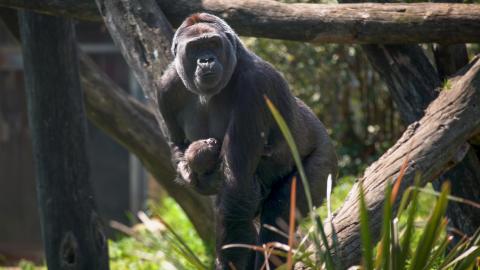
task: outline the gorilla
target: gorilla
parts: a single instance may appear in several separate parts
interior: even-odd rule
[[[285,226],[278,226],[280,220],[288,221],[289,209],[289,195],[292,178],[298,174],[288,147],[265,102],[264,96],[269,98],[281,113],[293,135],[298,147],[312,193],[314,205],[320,205],[326,192],[326,180],[329,173],[335,178],[337,173],[337,160],[333,145],[323,125],[303,102],[292,95],[284,78],[271,65],[248,50],[226,22],[211,14],[202,13],[189,16],[175,32],[172,47],[174,60],[160,79],[157,96],[158,106],[163,119],[171,151],[173,164],[177,171],[179,181],[206,195],[215,195],[217,269],[231,269],[232,264],[236,269],[259,269],[265,261],[262,255],[247,249],[239,248],[221,249],[224,245],[238,243],[256,245],[274,241],[286,243],[288,239],[262,226],[257,230],[254,221],[258,216],[261,225],[268,224],[285,231]],[[297,207],[304,216],[309,212],[303,187],[300,181],[297,191]]]

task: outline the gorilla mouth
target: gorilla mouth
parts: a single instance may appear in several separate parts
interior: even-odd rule
[[[208,79],[216,76],[217,74],[217,73],[213,71],[208,71],[210,72],[206,72],[201,75],[202,79]]]

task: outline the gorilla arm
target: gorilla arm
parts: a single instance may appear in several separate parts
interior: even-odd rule
[[[160,112],[163,117],[164,122],[168,131],[169,136],[167,139],[171,152],[171,157],[173,165],[177,172],[180,182],[191,185],[195,182],[195,176],[184,157],[184,153],[187,147],[185,135],[182,129],[177,122],[175,118],[178,113],[177,109],[182,107],[184,99],[188,93],[179,77],[174,65],[170,65],[160,79],[157,95],[157,99]]]

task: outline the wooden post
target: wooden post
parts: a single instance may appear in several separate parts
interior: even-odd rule
[[[78,70],[78,60],[74,26],[71,20],[26,12],[19,12],[20,26],[24,59],[28,112],[33,141],[33,148],[37,179],[37,186],[42,232],[48,269],[109,269],[108,250],[106,239],[95,206],[92,189],[89,182],[89,171],[85,147],[86,133],[86,121],[83,104],[83,99]]]

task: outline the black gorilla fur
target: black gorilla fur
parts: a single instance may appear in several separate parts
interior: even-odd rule
[[[292,177],[297,174],[293,159],[282,135],[265,103],[264,96],[268,97],[278,109],[288,124],[299,149],[312,193],[314,205],[320,205],[326,191],[326,180],[329,173],[335,178],[337,171],[337,160],[333,146],[323,125],[303,102],[292,95],[284,78],[269,64],[244,47],[237,35],[221,18],[205,13],[189,16],[177,30],[174,37],[172,49],[175,59],[161,79],[158,95],[159,107],[169,133],[172,158],[180,179],[203,194],[216,194],[217,250],[216,269],[230,269],[230,262],[237,269],[258,269],[263,263],[263,256],[243,248],[221,249],[224,244],[238,243],[255,245],[274,241],[287,242],[283,237],[261,226],[258,233],[254,225],[254,219],[259,215],[261,224],[278,225],[278,219],[288,220],[289,194]],[[219,162],[208,161],[201,165],[190,164],[195,157],[192,153],[200,149],[187,150],[192,143],[210,138],[215,139],[219,147],[210,148],[212,154]],[[305,215],[308,210],[303,187],[300,182],[297,194],[297,207]],[[206,146],[204,142],[194,147]]]

